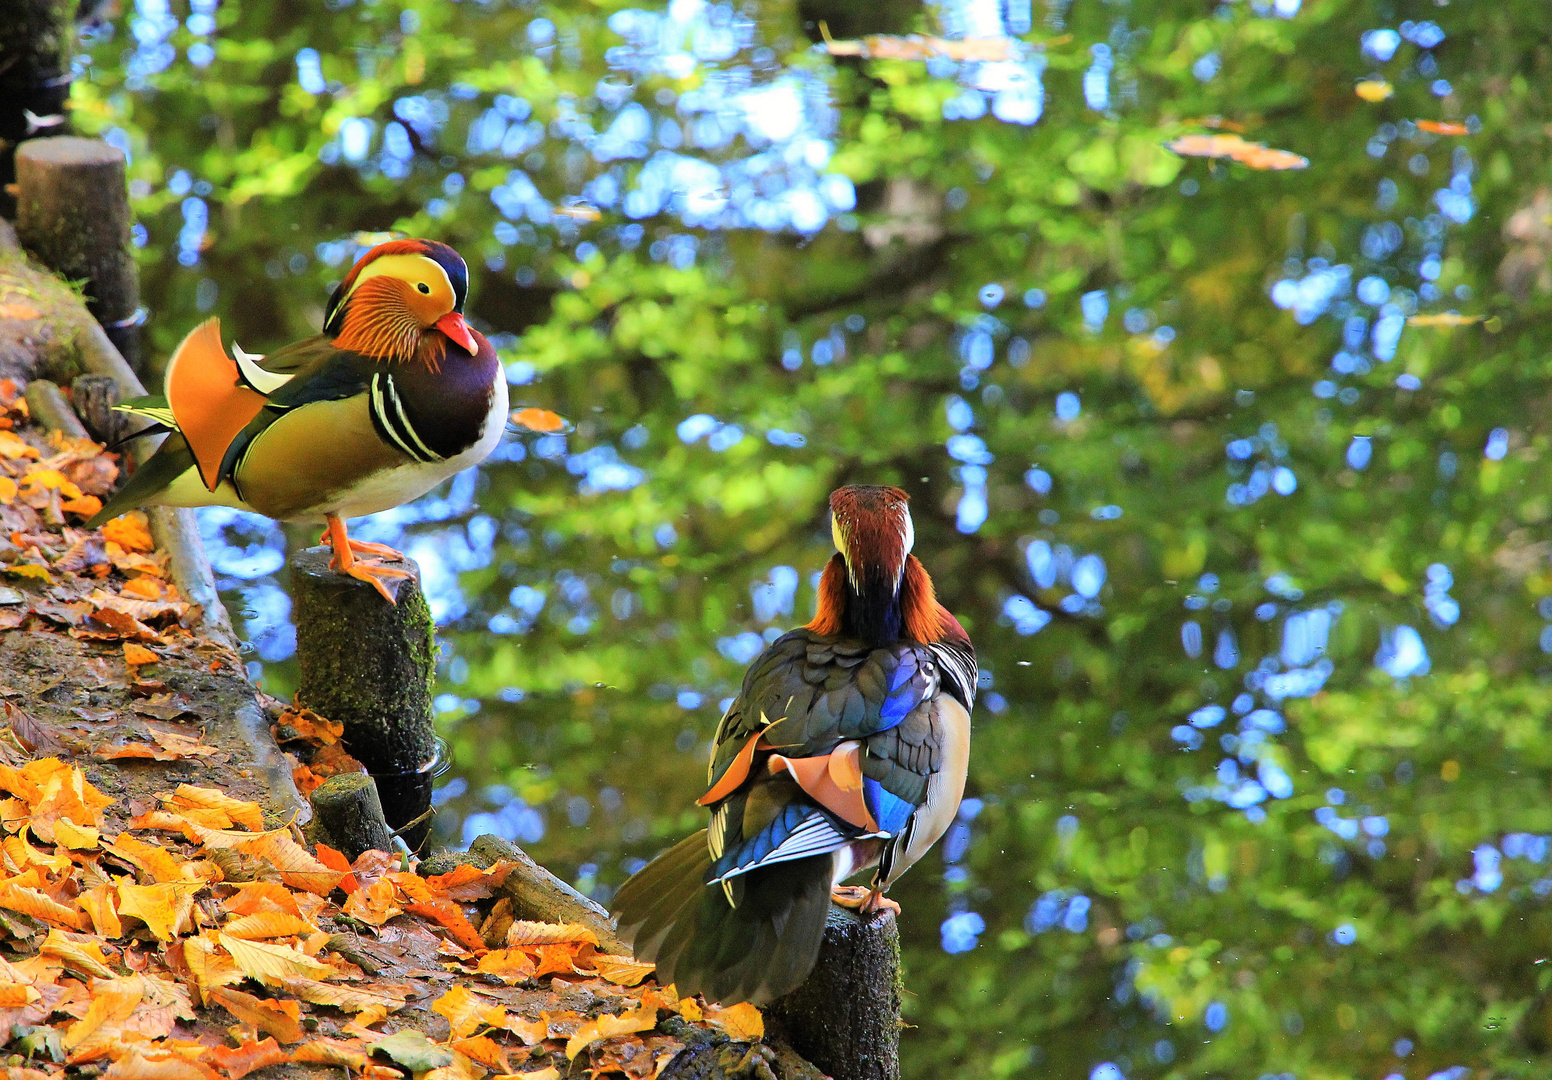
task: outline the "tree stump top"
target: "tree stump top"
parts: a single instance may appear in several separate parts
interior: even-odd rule
[[[17,159],[52,166],[87,167],[123,167],[126,161],[125,156],[121,150],[101,140],[70,136],[31,139],[21,143],[16,152]]]

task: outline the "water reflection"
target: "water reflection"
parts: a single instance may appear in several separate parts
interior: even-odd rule
[[[816,509],[834,482],[887,478],[910,486],[938,588],[975,634],[985,666],[970,795],[937,854],[901,884],[912,998],[907,1071],[935,1076],[1433,1075],[1537,1055],[1535,958],[1491,927],[1541,921],[1547,850],[1536,733],[1552,631],[1536,465],[1547,438],[1531,359],[1545,352],[1499,296],[1486,217],[1533,205],[1512,183],[1546,163],[1491,127],[1519,63],[1484,75],[1457,50],[1494,18],[1456,5],[1400,22],[1381,5],[1330,10],[1287,0],[1201,6],[962,0],[899,11],[685,1],[606,12],[571,3],[335,4],[306,24],[231,5],[143,0],[90,38],[80,94],[132,162],[158,342],[211,311],[253,348],[309,331],[327,289],[388,224],[456,241],[476,268],[475,317],[498,334],[514,398],[564,412],[574,432],[513,437],[483,469],[358,529],[419,559],[445,642],[435,709],[457,752],[457,772],[437,794],[443,839],[509,835],[600,900],[664,843],[694,827],[707,738],[752,657],[810,610],[829,541]],[[250,670],[283,695],[293,682],[283,554],[310,535],[215,509],[201,515],[216,571],[251,644]],[[1160,147],[1183,130],[1241,130],[1311,157],[1299,175],[1173,157]],[[1533,1019],[1514,1045],[1482,1042],[1480,983]],[[251,86],[283,118],[255,127],[204,80]],[[912,32],[918,59],[874,59],[869,34]],[[1436,956],[1467,956],[1487,974],[1464,980]],[[1419,1011],[1412,990],[1462,1007]],[[1513,235],[1539,260],[1528,217]]]

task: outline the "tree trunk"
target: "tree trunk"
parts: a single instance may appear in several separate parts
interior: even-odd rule
[[[9,186],[16,182],[15,156],[18,143],[35,136],[63,134],[67,130],[66,101],[68,97],[71,45],[74,31],[71,0],[6,0],[0,20],[0,215],[10,220],[16,216],[16,199]]]

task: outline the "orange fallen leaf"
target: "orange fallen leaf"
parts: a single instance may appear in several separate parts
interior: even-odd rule
[[[344,913],[374,926],[381,926],[393,917],[403,914],[403,909],[396,904],[396,894],[392,883],[381,878],[364,888],[360,888],[349,894],[343,908]]]
[[[362,1043],[313,1036],[293,1053],[292,1060],[296,1062],[342,1066],[349,1070],[364,1070],[369,1062],[369,1052]]]
[[[279,883],[271,881],[231,883],[238,892],[223,902],[223,911],[238,915],[248,915],[263,911],[278,911],[300,916],[300,909],[293,894]]]
[[[294,704],[285,710],[276,722],[276,729],[289,727],[296,733],[295,737],[325,745],[336,743],[343,737],[344,729],[343,723],[331,721],[304,707]]]
[[[216,1067],[233,1080],[237,1080],[260,1068],[290,1062],[293,1058],[272,1038],[267,1038],[262,1042],[245,1042],[237,1048],[213,1047],[206,1051],[202,1059]]]
[[[23,493],[51,490],[58,490],[62,497],[73,499],[80,498],[83,494],[79,487],[58,470],[49,468],[39,468],[26,473],[19,483]]]
[[[500,1022],[505,1019],[505,1012],[500,1005],[478,996],[462,986],[456,986],[432,1003],[432,1010],[448,1020],[452,1034],[456,1038],[463,1038],[483,1027],[500,1026]]]
[[[220,1074],[196,1061],[192,1062],[175,1055],[158,1054],[149,1047],[135,1047],[129,1049],[111,1065],[103,1075],[105,1080],[220,1080]]]
[[[97,756],[103,760],[144,759],[162,761],[176,761],[191,757],[210,757],[222,753],[217,748],[205,745],[197,739],[177,732],[159,730],[148,726],[149,733],[155,742],[155,746],[142,743],[127,743],[114,748],[98,752]]]
[[[229,955],[220,950],[216,942],[205,936],[187,939],[182,942],[182,958],[202,1004],[208,1005],[214,988],[228,986],[241,981],[245,976],[237,967]]]
[[[447,899],[463,902],[469,902],[488,898],[502,885],[515,867],[514,863],[502,861],[484,869],[474,865],[463,865],[448,873],[425,878],[426,884],[431,891]]]
[[[65,1050],[70,1053],[84,1044],[106,1026],[127,1020],[143,998],[142,986],[129,980],[108,980],[94,986],[90,1004],[86,1012],[78,1021],[67,1028],[61,1040]]]
[[[1247,141],[1237,134],[1192,134],[1179,137],[1164,144],[1167,149],[1182,156],[1217,158],[1227,158],[1241,162],[1252,168],[1266,170],[1302,169],[1308,166],[1308,159],[1288,151],[1269,148],[1265,144]]]
[[[473,952],[480,953],[486,951],[486,947],[476,928],[472,925],[457,904],[446,900],[434,900],[426,902],[405,904],[405,911],[429,918],[450,931],[458,943]]]
[[[83,495],[76,498],[72,498],[61,502],[61,510],[85,518],[90,518],[102,509],[102,501],[95,495]]]
[[[105,846],[106,850],[130,863],[153,878],[155,882],[162,883],[191,880],[194,874],[185,871],[185,866],[165,848],[145,842],[127,834],[122,834]]]
[[[455,1051],[488,1068],[503,1074],[512,1072],[507,1049],[487,1036],[456,1039],[450,1044]]]
[[[211,990],[210,999],[218,1003],[234,1016],[262,1032],[273,1036],[282,1044],[300,1042],[306,1036],[300,1021],[300,1004],[293,1000],[277,1000],[263,999],[226,987],[218,987]]]
[[[254,831],[263,831],[263,809],[255,803],[234,798],[219,790],[186,784],[180,784],[173,796],[159,795],[165,805],[175,812],[188,808],[195,808],[218,811],[234,822]]]
[[[12,881],[0,887],[0,907],[31,916],[51,925],[84,932],[90,928],[90,921],[83,912],[63,905],[36,889],[19,886]]]
[[[77,904],[87,913],[96,935],[113,940],[123,935],[123,928],[116,909],[116,889],[112,883],[103,883],[77,896]]]
[[[1464,123],[1420,119],[1413,122],[1421,130],[1436,134],[1452,136],[1463,136],[1471,133]]]
[[[533,976],[536,972],[536,963],[522,948],[514,947],[509,949],[492,950],[479,958],[477,969],[480,973],[496,975],[500,977],[523,978]]]
[[[156,663],[161,659],[152,650],[133,642],[127,642],[122,646],[126,664],[133,666]]]
[[[360,1014],[377,1016],[378,1020],[404,1007],[409,997],[408,988],[379,984],[345,985],[306,979],[286,979],[281,982],[281,987],[294,996],[311,1003],[325,1005]]]
[[[30,984],[0,981],[0,1008],[11,1009],[22,1008],[41,999],[41,993]]]
[[[133,511],[107,522],[100,531],[104,539],[116,543],[125,550],[150,553],[155,546],[150,533],[148,519],[142,511]]]
[[[11,459],[27,458],[36,460],[41,456],[40,452],[33,446],[11,431],[0,431],[0,458]]]

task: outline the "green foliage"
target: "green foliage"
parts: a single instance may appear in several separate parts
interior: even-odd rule
[[[1550,595],[1546,291],[1536,287],[1552,243],[1533,215],[1504,231],[1546,175],[1549,67],[1541,5],[1307,1],[1295,17],[1170,0],[1037,6],[1029,42],[1044,56],[1045,115],[1034,126],[943,117],[964,90],[955,64],[833,59],[809,48],[801,12],[771,0],[735,59],[631,76],[609,68],[614,4],[390,2],[325,6],[275,0],[220,6],[210,66],[176,63],[135,88],[124,40],[94,47],[91,80],[76,84],[77,122],[122,129],[132,143],[154,343],[165,352],[213,304],[229,336],[262,351],[315,328],[335,265],[314,245],[389,227],[454,242],[474,267],[472,311],[538,379],[513,393],[576,421],[563,452],[538,439],[480,472],[474,508],[409,530],[465,557],[442,668],[446,729],[469,790],[445,817],[497,809],[487,784],[507,785],[507,828],[545,833],[533,853],[588,888],[617,886],[626,867],[697,826],[705,742],[745,666],[733,638],[802,621],[829,544],[823,497],[844,482],[897,482],[913,492],[919,553],[977,643],[989,684],[978,709],[970,788],[981,812],[901,883],[910,1022],[903,1058],[911,1077],[1087,1076],[1103,1060],[1133,1077],[1426,1075],[1458,1065],[1501,1077],[1543,1075],[1552,1059],[1546,860],[1506,834],[1548,835],[1549,692],[1537,602]],[[468,128],[501,93],[524,99],[543,130],[519,160],[543,196],[558,207],[606,172],[628,190],[648,169],[639,158],[599,162],[569,124],[609,125],[606,86],[628,84],[660,125],[679,96],[728,74],[818,80],[833,110],[831,169],[857,184],[859,205],[815,235],[687,228],[668,210],[647,217],[640,247],[621,244],[621,211],[561,219],[504,245],[492,196],[519,161],[465,145]],[[1334,313],[1300,322],[1267,300],[1271,285],[1336,263],[1420,293],[1419,265],[1436,252],[1438,298],[1420,307],[1488,316],[1481,325],[1406,328],[1393,360],[1333,372],[1345,325]],[[1277,173],[1177,157],[1161,147],[1214,115],[1245,126],[1248,138],[1310,157],[1307,171]],[[1317,662],[1279,658],[1290,614],[1331,611],[1328,679],[1280,704],[1263,679]],[[374,164],[396,100],[425,92],[448,111],[399,179]],[[1106,575],[1093,607],[1060,608],[1071,578],[1034,579],[1034,543],[1102,557]],[[1282,714],[1286,734],[1187,725],[1194,709],[1232,703],[1261,664],[1254,705]],[[177,262],[186,195],[168,186],[178,168],[210,186],[207,243],[195,268]],[[1448,36],[1431,51],[1403,42],[1389,63],[1361,55],[1360,34],[1404,19],[1435,19]],[[1416,627],[1432,668],[1398,681],[1374,665],[1395,626]],[[374,121],[373,152],[357,167],[321,161],[354,117]],[[779,566],[798,571],[793,605],[759,618],[751,592]],[[1111,108],[1089,109],[1081,87],[1100,43],[1112,49]],[[1292,778],[1289,797],[1227,805],[1264,764]],[[974,950],[945,954],[939,928],[953,911],[985,920]],[[722,451],[675,434],[693,413],[743,429]],[[1461,620],[1430,622],[1429,567],[1447,565]],[[586,485],[589,465],[614,457],[645,476],[625,491]],[[748,132],[697,158],[732,163],[771,149]],[[1053,616],[1034,636],[1020,634],[1006,602],[1016,594]],[[1445,222],[1436,192],[1469,181],[1470,220]],[[1472,115],[1480,133],[1437,137],[1406,122]],[[328,93],[299,86],[296,53],[316,48]],[[1369,105],[1351,87],[1377,70],[1397,86],[1394,98]],[[1366,237],[1388,220],[1403,230],[1400,250],[1367,254]],[[985,448],[944,452],[960,408]],[[1086,327],[1082,297],[1106,291],[1103,328]],[[991,367],[966,366],[975,333],[990,334]],[[987,519],[955,526],[981,483]],[[692,235],[695,260],[671,264],[666,245]],[[1292,470],[1296,491],[1265,491],[1273,468]],[[1054,399],[1070,390],[1082,411],[1061,420]],[[1237,505],[1225,495],[1255,481],[1265,494]],[[555,23],[553,42],[530,33],[538,16]]]

